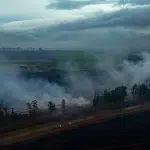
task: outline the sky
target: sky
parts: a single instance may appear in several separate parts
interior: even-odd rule
[[[119,52],[124,51],[128,52],[132,50],[133,51],[149,51],[150,47],[150,0],[0,0],[0,47],[33,47],[37,48],[41,47],[44,48],[64,50],[88,50]]]

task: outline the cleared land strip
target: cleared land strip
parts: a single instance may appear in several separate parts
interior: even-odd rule
[[[89,124],[93,124],[99,122],[103,122],[108,120],[111,119],[121,116],[126,115],[130,115],[139,112],[147,111],[150,110],[150,106],[139,106],[128,109],[119,110],[113,113],[101,114],[93,116],[91,116],[68,122],[63,123],[61,124],[53,125],[53,126],[48,124],[35,127],[36,128],[30,128],[5,134],[3,138],[4,139],[0,139],[0,145],[10,145],[14,143],[25,142],[23,141],[33,140],[42,136],[49,134],[53,134],[64,131],[73,129],[74,128],[78,128],[76,127],[83,126]]]

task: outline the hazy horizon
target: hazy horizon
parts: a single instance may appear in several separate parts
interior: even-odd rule
[[[122,53],[132,51],[134,52],[139,51],[149,51],[150,44],[149,40],[150,32],[149,28],[150,22],[149,16],[150,12],[150,0],[37,0],[31,0],[21,1],[15,0],[11,1],[7,0],[0,0],[0,47],[33,47],[38,48],[40,47],[45,48],[65,50],[86,50],[90,51],[97,50],[95,51],[113,52]]]

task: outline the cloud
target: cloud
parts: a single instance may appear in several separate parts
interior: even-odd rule
[[[6,46],[13,46],[18,45],[24,47],[32,46],[35,47],[48,47],[51,49],[57,49],[92,50],[94,49],[103,51],[105,50],[114,52],[124,50],[128,51],[132,49],[141,50],[149,50],[149,42],[148,42],[150,31],[149,24],[150,26],[150,21],[149,17],[150,11],[150,5],[144,5],[149,2],[145,0],[142,4],[137,0],[124,1],[110,0],[105,0],[101,1],[97,0],[78,1],[60,0],[55,1],[53,0],[39,0],[37,4],[35,0],[27,0],[22,3],[20,1],[16,0],[10,3],[6,0],[5,1],[1,0],[0,11],[1,18],[0,21],[0,45]],[[63,9],[61,8],[53,9],[50,6],[54,4],[58,4],[65,8]]]
[[[57,1],[46,6],[46,8],[49,8],[47,9],[51,8],[54,9],[52,8],[57,9],[69,9],[67,10],[73,9],[77,9],[82,7],[86,5],[88,5],[94,3],[90,0],[84,1],[80,0],[82,1],[77,1],[73,0],[75,1],[71,0],[72,1],[68,0],[57,0]]]
[[[1,28],[6,31],[19,31],[30,30],[39,28],[56,27],[62,24],[63,25],[68,24],[72,22],[74,23],[79,20],[84,20],[89,19],[94,17],[94,19],[98,12],[99,13],[102,15],[105,13],[110,13],[119,9],[121,9],[113,3],[114,4],[109,4],[89,5],[80,9],[70,10],[65,11],[57,10],[56,11],[52,10],[48,10],[45,14],[45,16],[39,18],[36,17],[32,19],[26,19],[17,21],[13,21],[5,23],[1,25]]]
[[[101,15],[97,15],[97,16],[93,18],[89,18],[82,20],[81,20],[67,24],[60,24],[59,27],[60,29],[65,30],[81,30],[89,28],[100,28],[121,26],[126,27],[130,27],[137,28],[135,27],[141,28],[148,27],[150,24],[150,20],[149,16],[150,12],[150,5],[144,6],[137,6],[133,7],[129,5],[129,6],[124,7],[124,8],[117,11],[111,12],[112,13],[108,13]]]
[[[59,9],[66,10],[79,9],[86,6],[94,4],[103,4],[108,3],[106,4],[110,3],[110,0],[57,0],[53,2],[46,6],[47,9]],[[116,2],[116,0],[112,0],[111,2]]]
[[[46,14],[45,6],[49,3],[47,0],[28,0],[24,1],[16,0],[11,1],[9,0],[0,0],[0,16],[6,16],[4,17],[13,16],[11,17],[16,16],[21,16],[26,18],[27,17],[41,17]]]
[[[146,4],[150,4],[150,0],[120,0],[119,3],[122,4],[130,3],[135,4],[145,5]]]

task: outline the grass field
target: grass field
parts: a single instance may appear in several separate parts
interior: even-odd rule
[[[72,65],[70,66],[74,66],[73,69],[82,70],[92,70],[97,67],[97,63],[102,64],[106,62],[104,61],[107,61],[118,64],[118,62],[122,61],[122,58],[109,55],[102,54],[102,53],[79,51],[41,51],[43,52],[36,51],[38,52],[30,51],[25,51],[19,52],[15,51],[17,52],[0,52],[0,56],[3,55],[6,57],[1,57],[4,59],[0,59],[0,63],[1,65],[6,64],[12,64],[22,66],[46,66],[51,68],[54,69],[65,70],[63,69],[67,68],[68,63]]]

